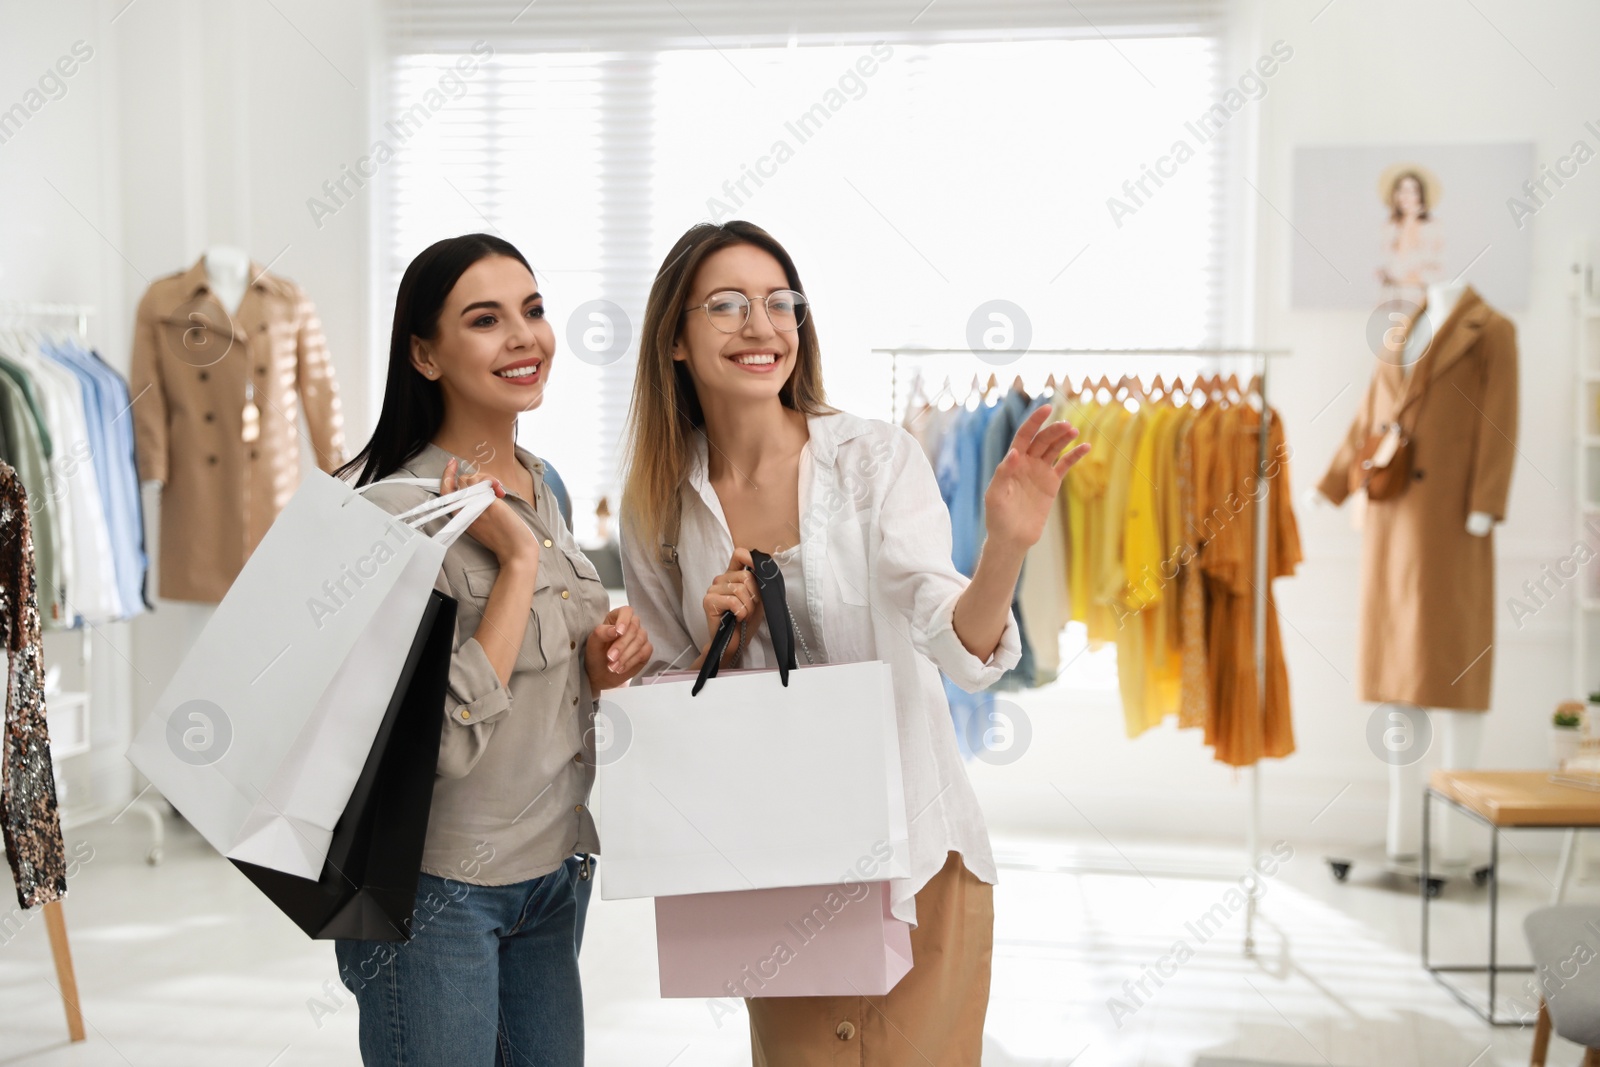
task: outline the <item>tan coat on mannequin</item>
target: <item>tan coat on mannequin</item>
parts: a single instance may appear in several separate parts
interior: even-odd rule
[[[1489,708],[1494,627],[1494,535],[1476,536],[1466,528],[1469,513],[1478,512],[1503,520],[1516,453],[1518,400],[1516,339],[1513,325],[1467,287],[1410,376],[1397,362],[1381,361],[1345,440],[1317,489],[1335,504],[1349,496],[1348,469],[1369,433],[1398,418],[1413,440],[1414,472],[1409,488],[1397,497],[1369,504],[1364,519],[1361,648],[1359,695],[1362,700],[1481,712]]]
[[[329,472],[346,459],[338,392],[316,309],[299,286],[250,264],[247,286],[236,310],[223,307],[201,258],[189,270],[154,281],[139,304],[129,378],[140,479],[162,482],[159,566],[161,598],[217,603],[300,482],[300,411],[304,411],[317,466]]]

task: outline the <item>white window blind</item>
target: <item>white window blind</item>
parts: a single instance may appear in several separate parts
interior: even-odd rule
[[[867,355],[875,345],[966,345],[969,320],[986,300],[1007,300],[1025,311],[1035,346],[1202,345],[1216,341],[1222,319],[1220,133],[1203,143],[1184,129],[1218,99],[1219,15],[1199,3],[935,3],[914,20],[900,4],[681,3],[669,5],[540,0],[531,4],[391,4],[390,114],[408,109],[481,41],[494,50],[454,97],[432,113],[384,170],[389,302],[407,262],[434,239],[475,230],[497,232],[520,247],[538,272],[560,346],[545,406],[525,417],[519,439],[558,468],[572,495],[579,539],[591,538],[601,496],[617,511],[618,455],[645,295],[658,264],[685,227],[708,218],[746,217],[772,231],[796,258],[822,339],[825,385],[834,404],[873,417],[891,416],[888,368]],[[621,307],[632,343],[603,366],[571,342],[584,331],[621,325],[573,313],[600,299]],[[1146,172],[1182,138],[1198,150],[1157,185]],[[1107,201],[1114,197],[1136,208],[1116,224]],[[969,357],[953,364],[966,377],[991,367]]]

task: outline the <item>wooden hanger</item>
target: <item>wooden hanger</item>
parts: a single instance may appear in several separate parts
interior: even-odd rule
[[[1236,374],[1230,373],[1227,378],[1225,384],[1225,397],[1231,403],[1235,403],[1242,399],[1242,394]]]
[[[914,422],[925,414],[932,406],[924,394],[924,386],[922,374],[919,369],[914,374],[906,404],[904,421],[908,423]]]

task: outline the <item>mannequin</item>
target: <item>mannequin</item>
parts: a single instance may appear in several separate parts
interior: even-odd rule
[[[1385,853],[1391,861],[1413,862],[1420,854],[1422,759],[1403,766],[1391,765]],[[1441,768],[1471,770],[1478,765],[1482,742],[1483,712],[1436,708],[1420,708],[1441,735]],[[1430,283],[1421,316],[1428,329],[1408,331],[1400,361],[1402,373],[1407,382],[1468,287],[1463,282]],[[1465,824],[1454,811],[1443,811],[1435,826],[1436,855],[1443,866],[1463,865],[1467,858]],[[1495,525],[1494,515],[1472,510],[1466,518],[1465,531],[1478,539],[1487,536]],[[1317,486],[1308,490],[1307,499],[1318,506],[1337,507]]]
[[[237,314],[250,282],[250,257],[244,250],[225,245],[214,245],[205,250],[203,258],[209,290],[230,320]],[[214,612],[215,605],[185,603],[178,622],[183,648],[191,647]],[[142,484],[159,492],[163,483],[159,480],[150,480]],[[170,615],[177,602],[168,605]],[[152,513],[147,504],[146,513]]]
[[[142,399],[132,406],[135,456],[142,483],[159,483],[160,536],[157,595],[163,600],[213,605],[221,601],[254,549],[301,482],[307,458],[328,474],[344,461],[342,418],[337,382],[316,307],[302,287],[287,278],[267,272],[241,249],[219,244],[206,249],[186,268],[152,280],[139,302],[129,363],[129,391]]]
[[[1447,320],[1466,288],[1466,282],[1428,283],[1426,301],[1422,314],[1428,325],[1427,331],[1409,331],[1402,357],[1402,370],[1408,380],[1432,338]],[[1494,517],[1484,512],[1475,511],[1468,514],[1466,529],[1472,536],[1485,537],[1493,527]]]
[[[203,256],[208,288],[230,319],[237,313],[250,282],[250,259],[247,252],[232,246],[216,245],[208,248]],[[142,483],[145,488],[160,489],[163,483],[157,478]]]
[[[237,313],[250,281],[250,260],[246,251],[230,246],[219,245],[209,247],[203,255],[209,288],[230,318]]]

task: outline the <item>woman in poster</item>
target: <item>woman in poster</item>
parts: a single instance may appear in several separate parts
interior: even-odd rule
[[[1427,168],[1411,163],[1398,163],[1387,168],[1379,178],[1378,191],[1390,214],[1384,224],[1378,275],[1385,300],[1402,299],[1416,306],[1423,303],[1428,282],[1443,280],[1443,239],[1431,213],[1439,200],[1441,189],[1437,178]]]

